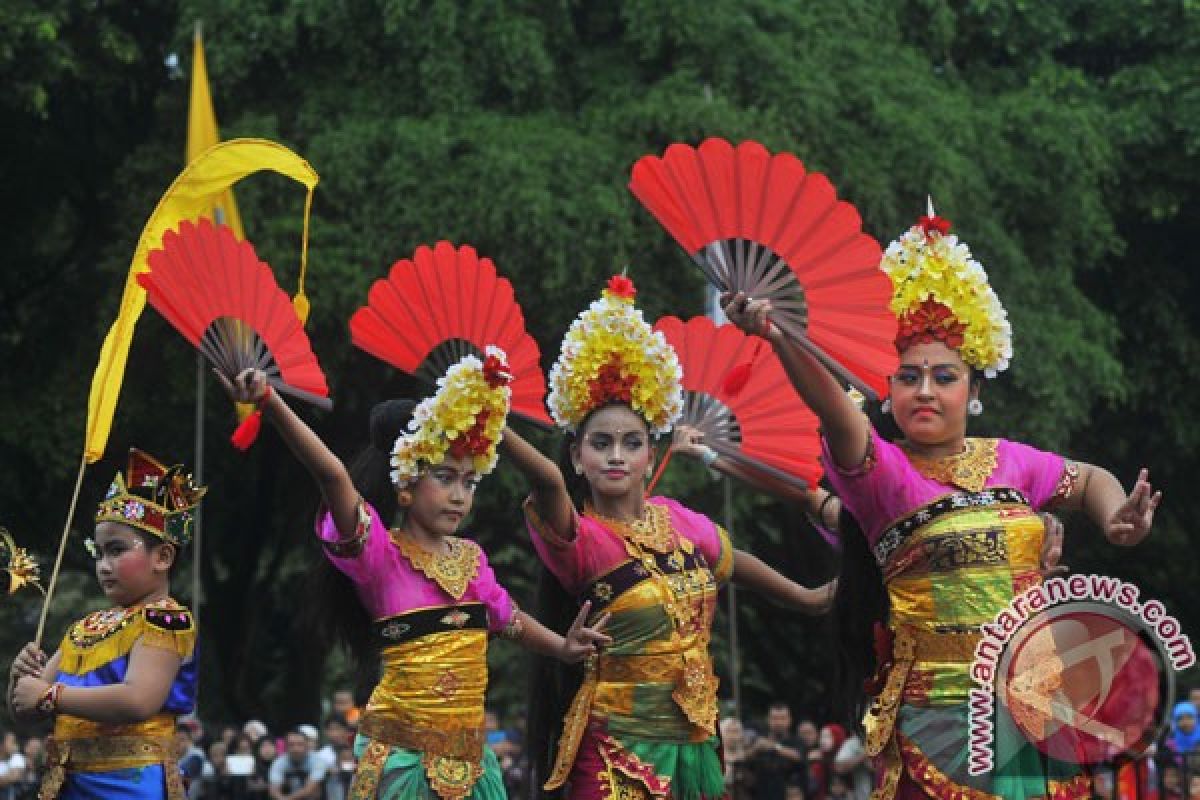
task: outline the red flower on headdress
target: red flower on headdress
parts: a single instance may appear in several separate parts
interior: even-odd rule
[[[610,363],[600,368],[596,376],[589,384],[589,399],[592,407],[597,408],[607,403],[616,401],[628,404],[632,404],[632,391],[635,381],[635,376],[622,376],[621,371],[621,366],[619,358],[614,358]]]
[[[609,280],[607,286],[608,290],[618,297],[626,299],[633,299],[637,293],[632,280],[623,275],[614,275]]]
[[[483,376],[489,387],[496,388],[507,385],[512,381],[513,377],[506,363],[500,358],[493,354],[488,354],[483,363]]]
[[[965,325],[957,320],[948,307],[930,297],[919,306],[904,314],[900,319],[895,345],[900,352],[915,344],[925,344],[940,340],[952,349],[959,349],[964,342]]]
[[[921,228],[927,236],[931,233],[935,231],[941,235],[947,235],[951,228],[951,222],[947,219],[937,215],[924,215],[918,221],[917,226]]]
[[[455,458],[463,458],[482,455],[488,451],[491,445],[491,440],[484,433],[490,413],[488,410],[483,410],[478,415],[472,427],[462,433],[449,443],[449,454]]]

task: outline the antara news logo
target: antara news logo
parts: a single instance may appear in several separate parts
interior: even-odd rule
[[[1048,758],[1079,765],[1103,763],[1121,755],[1137,755],[1153,742],[1167,721],[1174,688],[1174,673],[1192,666],[1196,660],[1191,644],[1178,622],[1158,600],[1142,601],[1139,587],[1116,578],[1096,574],[1052,578],[1019,594],[989,623],[983,624],[970,673],[974,685],[969,691],[969,774],[979,776],[1005,766],[997,763],[997,734],[1014,730]],[[1012,759],[1014,748],[1002,748]]]

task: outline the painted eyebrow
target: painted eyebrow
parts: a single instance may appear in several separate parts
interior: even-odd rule
[[[473,470],[460,471],[455,468],[447,466],[439,466],[431,468],[431,472],[448,473],[454,476],[477,476],[477,473]]]
[[[933,364],[929,366],[930,369],[945,368],[959,370],[963,368],[960,365],[952,363],[940,363],[938,364]],[[924,365],[914,364],[900,364],[897,369],[912,369],[919,370],[924,369]]]

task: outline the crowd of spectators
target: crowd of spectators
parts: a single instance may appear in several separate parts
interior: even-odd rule
[[[808,717],[794,721],[790,708],[785,703],[772,704],[758,727],[729,715],[721,720],[726,786],[730,800],[869,800],[874,775],[861,738],[838,724],[819,725]],[[1188,700],[1175,704],[1168,730],[1140,758],[1120,760],[1091,768],[1093,798],[1100,800],[1200,800],[1200,726],[1196,725],[1200,706],[1200,689],[1191,690]]]
[[[179,762],[190,800],[346,800],[356,765],[353,743],[359,714],[350,691],[337,691],[321,730],[308,723],[283,731],[272,731],[262,721],[252,720],[239,725],[204,725],[194,719],[182,719],[176,731]],[[728,800],[868,800],[874,776],[861,738],[837,724],[818,724],[809,718],[794,719],[788,704],[773,703],[759,724],[746,724],[731,714],[720,722]],[[1099,800],[1200,800],[1200,728],[1197,724],[1199,689],[1174,707],[1167,733],[1141,758],[1093,768],[1093,797]],[[45,763],[43,739],[35,736],[20,740],[13,732],[0,732],[0,800],[31,800],[36,797]],[[493,711],[486,712],[487,742],[499,759],[510,798],[529,798],[528,769],[521,719],[504,728]]]
[[[181,719],[176,729],[176,749],[189,800],[346,800],[357,762],[353,747],[359,714],[350,691],[335,691],[329,713],[320,729],[311,723],[276,732],[257,719],[237,725],[206,725],[193,718]],[[34,800],[45,768],[44,740],[36,735],[20,741],[14,732],[2,732],[0,739],[0,800]],[[495,713],[487,712],[488,741],[501,763],[511,797],[524,796],[527,770],[520,735],[513,730],[500,729]]]

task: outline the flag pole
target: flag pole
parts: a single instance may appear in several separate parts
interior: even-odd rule
[[[40,648],[43,639],[44,631],[53,594],[56,586],[71,526],[81,489],[82,482],[87,464],[87,455],[85,450],[80,463],[76,481],[52,573],[46,589],[41,612],[34,641],[35,645]]]
[[[193,471],[196,485],[204,486],[205,390],[205,361],[202,353],[198,351],[196,355],[196,390],[194,408],[195,415],[194,432],[194,464]],[[202,564],[203,530],[203,510],[200,504],[194,510],[194,527],[192,568],[192,598],[191,607],[195,629],[199,631],[201,627],[201,609],[203,598],[203,589],[201,576]],[[203,32],[203,20],[197,19],[194,24],[194,42],[201,41]],[[194,700],[193,715],[199,711],[199,682],[196,683]],[[218,206],[213,215],[218,225],[223,222],[223,213]]]

